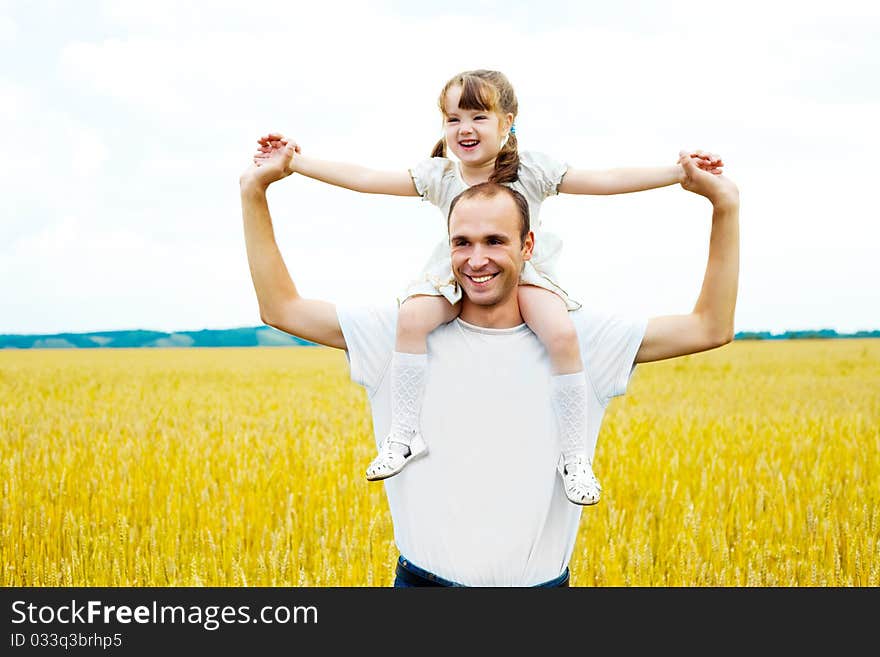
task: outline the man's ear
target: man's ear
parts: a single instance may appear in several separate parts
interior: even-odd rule
[[[521,252],[523,257],[523,260],[526,261],[531,259],[534,247],[535,239],[533,231],[529,231],[528,235],[523,243]]]

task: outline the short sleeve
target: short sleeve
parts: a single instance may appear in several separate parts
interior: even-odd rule
[[[567,163],[560,162],[540,152],[523,151],[520,155],[520,162],[519,177],[521,183],[535,199],[542,200],[550,196],[558,194],[558,187],[568,168]]]
[[[571,314],[579,335],[586,373],[597,397],[603,405],[607,405],[613,397],[624,394],[635,367],[635,358],[644,337],[648,320],[642,318],[636,319],[610,315],[602,315],[583,308]]]
[[[337,307],[337,316],[346,344],[346,354],[348,359],[352,381],[365,387],[372,397],[382,380],[390,362],[394,346],[396,333],[397,307],[393,305],[385,307]]]
[[[431,157],[420,162],[409,170],[412,179],[416,189],[423,200],[429,201],[436,206],[441,207],[451,199],[447,199],[447,178],[452,172],[453,162],[447,158],[439,157]]]

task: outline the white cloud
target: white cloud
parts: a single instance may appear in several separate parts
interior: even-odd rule
[[[15,127],[4,132],[4,151],[10,155],[0,159],[0,189],[3,197],[4,218],[0,228],[0,256],[18,236],[31,233],[71,212],[87,217],[99,213],[102,191],[101,181],[109,155],[109,150],[100,131],[95,127],[82,122],[63,109],[53,105],[42,91],[0,80],[0,118],[7,125]]]

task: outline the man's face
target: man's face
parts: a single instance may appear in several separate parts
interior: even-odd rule
[[[455,277],[469,301],[479,306],[496,306],[516,298],[516,292],[524,261],[531,257],[533,237],[530,232],[523,245],[520,239],[520,217],[514,200],[506,194],[501,193],[491,198],[475,197],[462,200],[457,203],[450,218],[449,225],[452,267]]]

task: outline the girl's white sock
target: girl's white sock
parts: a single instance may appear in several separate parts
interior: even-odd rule
[[[584,370],[573,374],[557,375],[552,376],[552,402],[557,419],[559,430],[561,448],[564,460],[567,464],[575,457],[579,455],[586,455],[587,409],[587,388]]]
[[[419,421],[426,379],[427,365],[427,354],[412,354],[393,351],[390,376],[391,406],[392,420],[390,434],[392,442],[409,446],[413,437],[419,430]]]

